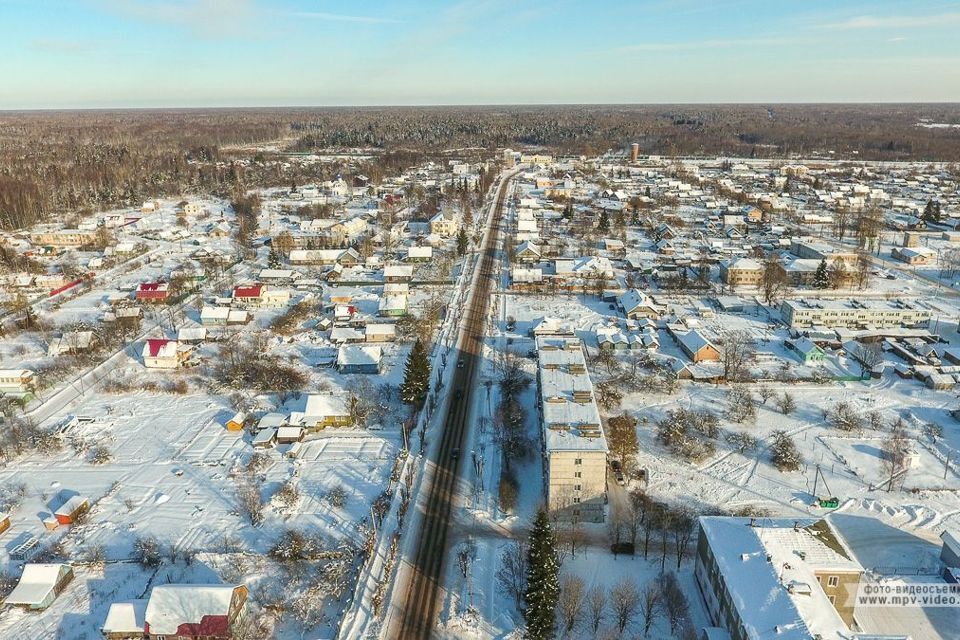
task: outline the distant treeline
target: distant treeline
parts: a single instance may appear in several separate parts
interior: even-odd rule
[[[330,177],[342,169],[336,166],[280,165],[271,152],[254,152],[254,146],[268,142],[295,152],[358,146],[386,151],[374,162],[352,168],[375,179],[398,172],[429,155],[452,148],[483,150],[530,145],[577,153],[595,153],[639,143],[643,153],[666,155],[731,155],[749,157],[783,157],[835,151],[837,157],[877,160],[925,160],[960,161],[960,129],[917,127],[917,122],[960,123],[960,105],[660,105],[628,106],[364,108],[42,112],[8,112],[0,114],[0,229],[25,228],[56,213],[134,205],[153,197],[199,192],[228,196],[253,187],[302,183]]]

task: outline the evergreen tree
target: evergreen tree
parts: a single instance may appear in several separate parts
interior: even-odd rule
[[[401,399],[406,403],[419,407],[424,401],[429,390],[431,369],[427,353],[422,341],[418,338],[414,344],[408,357],[405,369],[404,380],[400,387]]]
[[[923,220],[929,223],[939,223],[941,218],[940,203],[931,199],[926,204],[922,217]]]
[[[465,227],[461,227],[457,237],[457,251],[458,255],[462,256],[466,254],[468,247],[468,238]]]
[[[551,640],[555,634],[555,614],[560,595],[559,574],[559,563],[556,552],[556,541],[546,512],[542,507],[536,515],[530,535],[528,557],[528,586],[524,595],[525,603],[524,615],[526,623],[525,639],[533,640]]]
[[[610,227],[608,214],[604,209],[600,214],[597,229],[602,233],[608,232]]]
[[[825,259],[822,259],[815,273],[813,283],[816,288],[821,289],[825,289],[829,287],[830,283],[827,264]]]
[[[269,268],[273,269],[277,269],[281,266],[281,262],[280,257],[277,251],[272,247],[268,256],[268,264]]]

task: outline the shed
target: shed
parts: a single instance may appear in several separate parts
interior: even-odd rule
[[[4,600],[4,604],[24,607],[31,610],[40,610],[48,608],[73,578],[73,570],[68,564],[25,564],[20,580],[11,594]]]
[[[246,414],[242,412],[238,412],[224,424],[227,431],[241,431],[243,430],[246,418]]]
[[[262,429],[257,433],[252,442],[253,449],[261,449],[271,448],[277,443],[277,428],[270,427]]]
[[[67,525],[71,524],[81,515],[89,509],[89,501],[86,497],[79,495],[73,495],[54,512],[57,522],[62,525]]]
[[[276,437],[277,444],[289,444],[299,442],[303,439],[304,431],[302,427],[298,426],[282,426],[277,430]]]
[[[131,638],[143,638],[145,633],[145,615],[147,600],[134,600],[113,603],[110,607],[101,630],[105,640],[127,640]]]

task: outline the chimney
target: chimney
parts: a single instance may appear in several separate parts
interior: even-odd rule
[[[639,143],[632,143],[631,146],[630,158],[631,162],[637,162],[639,154]]]

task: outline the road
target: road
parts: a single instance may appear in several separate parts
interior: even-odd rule
[[[392,608],[403,613],[392,619],[384,633],[385,637],[400,640],[426,639],[432,636],[437,621],[452,512],[456,498],[460,468],[464,458],[463,444],[472,393],[477,386],[476,376],[481,364],[485,321],[495,270],[496,245],[503,208],[510,182],[509,175],[503,181],[497,194],[486,239],[468,308],[464,313],[456,358],[464,364],[457,367],[449,392],[454,394],[448,410],[435,460],[431,461],[435,469],[425,490],[427,497],[413,557],[404,560],[410,564],[409,575],[405,585],[399,580],[394,590]],[[460,451],[460,456],[454,457],[454,450]]]

